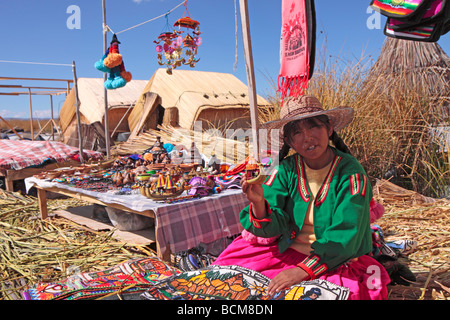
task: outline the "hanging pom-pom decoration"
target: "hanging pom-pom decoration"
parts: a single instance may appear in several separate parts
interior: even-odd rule
[[[131,81],[132,79],[132,74],[130,72],[126,71],[124,63],[122,63],[120,67],[120,75],[126,82],[127,83]]]
[[[119,45],[121,43],[117,40],[117,36],[114,34],[109,48],[109,52],[107,56],[103,61],[104,65],[109,68],[113,68],[120,65],[122,62],[122,56],[119,52]]]
[[[109,48],[105,53],[103,57],[98,61],[94,65],[96,69],[103,72],[108,73],[110,72],[110,68],[106,67],[104,64],[104,60],[107,56],[109,52]]]
[[[119,52],[118,46],[120,43],[118,40],[116,35],[114,33],[110,46],[105,53],[102,59],[96,62],[94,66],[98,70],[109,74],[107,79],[104,84],[104,87],[109,90],[111,90],[123,87],[129,82],[131,81],[132,77],[131,73],[125,70],[125,68],[122,55]]]

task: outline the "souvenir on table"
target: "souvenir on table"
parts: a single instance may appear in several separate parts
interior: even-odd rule
[[[212,188],[210,188],[207,184],[207,179],[197,176],[193,176],[189,182],[190,187],[188,191],[188,195],[201,197],[204,196],[208,196]]]
[[[158,135],[155,142],[150,148],[146,149],[143,153],[144,160],[146,160],[152,164],[169,163],[170,161],[169,155],[167,151],[164,147],[164,145],[162,141],[161,143],[161,139]]]
[[[251,157],[249,157],[247,161],[247,163],[245,169],[246,182],[249,184],[262,184],[267,177],[264,172],[264,167],[262,163],[258,163],[255,158]]]
[[[132,80],[132,76],[130,72],[126,71],[122,56],[119,51],[119,45],[120,43],[117,38],[116,34],[114,34],[109,48],[107,50],[101,60],[97,61],[95,64],[95,68],[98,70],[109,74],[108,78],[104,84],[105,88],[111,90],[123,87]]]
[[[153,200],[162,201],[179,196],[185,191],[184,184],[175,184],[173,181],[172,176],[168,173],[165,178],[164,175],[160,173],[156,182],[157,183],[148,183],[140,185],[140,190],[141,194]]]

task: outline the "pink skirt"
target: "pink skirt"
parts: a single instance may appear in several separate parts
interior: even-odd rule
[[[272,279],[283,270],[295,267],[299,263],[305,259],[307,256],[293,249],[287,249],[284,253],[279,253],[278,246],[276,242],[269,244],[250,243],[241,236],[239,236],[229,245],[213,263],[215,265],[236,265],[257,271]],[[387,287],[391,280],[383,266],[371,257],[366,255],[359,257],[356,261],[342,265],[335,269],[322,274],[319,278],[349,289],[349,300],[382,300],[387,299],[388,292]]]

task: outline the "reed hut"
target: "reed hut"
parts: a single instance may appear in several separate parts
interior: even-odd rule
[[[77,80],[80,117],[83,133],[90,136],[82,135],[84,144],[87,140],[87,147],[94,143],[92,135],[88,132],[97,131],[101,131],[102,126],[104,128],[105,111],[104,98],[104,81],[100,78],[80,78]],[[113,140],[117,137],[119,133],[130,131],[128,124],[128,117],[137,101],[144,89],[148,81],[144,80],[132,80],[124,87],[113,90],[108,90],[107,94],[108,108],[108,121],[110,136]],[[73,86],[60,111],[59,118],[61,131],[63,138],[63,142],[69,145],[78,146],[78,137],[77,122],[75,100],[75,90]],[[92,126],[97,130],[90,130],[85,128]]]
[[[399,91],[406,92],[413,90],[420,92],[423,96],[431,99],[434,105],[438,106],[442,115],[445,119],[449,117],[450,97],[450,58],[436,42],[424,42],[398,39],[387,37],[386,38],[377,61],[372,67],[369,72],[366,85],[376,88],[380,92],[386,92]]]
[[[158,125],[168,125],[193,130],[197,121],[202,121],[202,129],[212,128],[233,129],[241,128],[245,129],[251,127],[248,87],[232,74],[189,70],[174,70],[171,75],[167,74],[166,70],[161,68],[156,71],[146,85],[128,119],[132,138],[145,130],[157,129]],[[257,96],[258,108],[270,105],[264,98]]]

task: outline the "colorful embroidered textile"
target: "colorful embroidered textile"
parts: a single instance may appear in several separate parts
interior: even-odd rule
[[[152,300],[346,300],[348,296],[348,289],[343,287],[338,286],[325,280],[318,280],[306,281],[281,291],[272,297],[267,296],[266,292],[270,279],[258,272],[237,266],[212,266],[201,270],[191,271],[182,273],[168,279],[161,281],[141,295],[142,298]]]
[[[426,9],[425,13],[424,13],[422,18],[419,22],[415,23],[410,20],[406,19],[397,19],[388,17],[388,26],[392,29],[396,31],[408,30],[412,27],[415,27],[434,24],[440,20],[442,15],[445,14],[445,0],[438,0],[434,0]]]
[[[413,40],[429,42],[436,42],[440,38],[442,30],[444,26],[443,24],[436,25],[420,26],[409,30],[401,31],[394,31],[390,26],[388,21],[385,26],[384,33],[386,35],[393,38],[408,40]]]
[[[42,164],[46,161],[51,160],[58,162],[62,162],[76,159],[79,154],[79,149],[77,148],[66,145],[60,142],[50,141],[34,141],[22,140],[18,141],[12,140],[0,140],[0,169],[10,169],[19,170],[28,167]],[[103,159],[103,154],[99,152],[84,150],[84,159],[98,160]]]
[[[113,293],[120,293],[143,292],[160,280],[170,277],[179,273],[180,271],[167,265],[167,264],[155,257],[141,258],[128,261],[103,271],[83,273],[72,276],[59,282],[47,283],[41,283],[23,292],[23,296],[25,300],[72,300],[91,299],[101,297]]]
[[[373,9],[388,17],[395,18],[407,18],[413,21],[419,21],[426,9],[426,7],[434,0],[372,0],[371,4],[370,4]]]
[[[428,42],[436,42],[443,35],[449,31],[450,17],[450,6],[447,0],[372,0],[371,5],[372,9],[376,10],[387,17],[387,19],[383,33],[387,36],[400,39],[421,41]]]
[[[315,56],[315,9],[313,0],[282,0],[282,16],[281,63],[280,73],[278,79],[278,91],[281,91],[282,102],[286,96],[302,95],[306,88],[309,79],[312,76]]]

